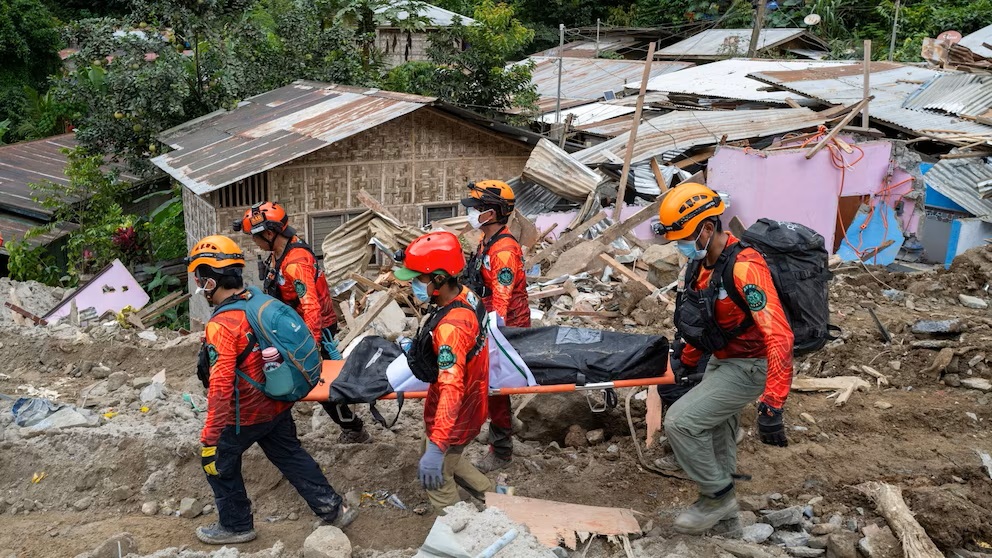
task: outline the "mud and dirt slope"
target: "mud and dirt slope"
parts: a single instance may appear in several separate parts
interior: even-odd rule
[[[832,292],[833,320],[844,329],[843,339],[797,362],[797,372],[811,376],[859,375],[874,385],[839,408],[827,394],[791,394],[786,410],[791,442],[788,448],[764,447],[755,437],[753,411],[745,411],[739,470],[754,477],[737,488],[742,496],[781,495],[768,505],[781,508],[821,496],[816,516],[839,515],[858,526],[876,519],[871,504],[851,487],[866,480],[883,480],[903,487],[906,499],[929,534],[943,549],[992,541],[992,483],[976,452],[991,452],[992,395],[981,380],[991,381],[992,313],[961,305],[961,293],[987,300],[992,258],[984,249],[964,256],[948,271],[908,275],[853,268],[839,270]],[[99,426],[38,433],[11,424],[10,401],[0,401],[2,433],[0,475],[0,557],[8,550],[19,556],[77,556],[123,530],[133,533],[142,554],[173,546],[208,551],[192,537],[195,526],[213,521],[212,513],[193,518],[175,516],[184,497],[212,503],[197,457],[202,389],[195,377],[196,340],[161,331],[154,343],[110,326],[81,331],[70,328],[17,328],[7,325],[0,328],[0,393],[12,396],[45,395],[88,408],[101,417]],[[586,504],[633,508],[654,537],[668,536],[673,515],[696,498],[691,482],[658,477],[640,468],[620,410],[591,415],[583,395],[534,397],[519,414],[525,424],[509,476],[519,495]],[[425,500],[415,478],[421,431],[419,404],[410,401],[392,432],[375,427],[375,444],[359,446],[337,445],[337,429],[317,407],[302,403],[294,410],[304,444],[320,462],[336,489],[357,498],[380,491],[395,492],[410,510]],[[282,540],[285,557],[298,554],[314,520],[299,496],[256,449],[247,454],[244,470],[260,536],[245,551],[267,550]],[[347,532],[359,553],[419,547],[434,520],[373,499],[363,498],[363,514]],[[565,432],[575,423],[586,429],[604,428],[605,442],[589,447],[564,447]],[[914,334],[910,329],[918,320],[960,319],[959,332],[942,335]],[[166,376],[166,398],[143,402],[140,396],[150,377],[164,369]],[[872,377],[851,368],[868,365],[888,376],[891,386],[879,388]],[[872,308],[893,339],[884,344],[868,309]],[[952,350],[947,363],[932,367],[941,347]],[[643,403],[633,409],[639,427],[643,425]],[[381,406],[388,417],[395,409],[388,403]],[[486,447],[476,443],[471,452],[482,453]]]

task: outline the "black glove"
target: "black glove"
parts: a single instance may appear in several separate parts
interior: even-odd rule
[[[673,344],[673,351],[671,357],[671,366],[675,380],[676,385],[694,386],[701,381],[709,360],[709,355],[705,353],[694,366],[686,366],[681,359],[686,343],[681,339],[677,339]]]
[[[761,442],[765,444],[786,447],[788,444],[783,419],[783,410],[771,407],[764,403],[760,403],[758,407],[758,416],[757,420],[759,435]]]

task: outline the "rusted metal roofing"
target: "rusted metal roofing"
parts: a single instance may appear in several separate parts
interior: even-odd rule
[[[330,285],[334,285],[348,277],[351,272],[363,272],[367,267],[375,249],[371,242],[373,237],[393,251],[401,249],[418,236],[417,230],[396,222],[391,219],[372,210],[368,210],[335,229],[323,239],[314,239],[315,243],[320,241],[323,251],[325,275]]]
[[[7,247],[11,241],[23,239],[29,230],[47,224],[47,222],[32,220],[8,213],[0,213],[0,232],[4,240],[4,245],[0,247],[0,254],[9,254]],[[45,233],[26,239],[27,244],[31,246],[47,245],[79,227],[71,224],[65,224]]]
[[[287,162],[434,103],[434,98],[315,82],[297,81],[290,85],[245,100],[233,111],[219,111],[163,132],[158,138],[174,150],[155,158],[151,161],[199,196]]]
[[[992,107],[992,76],[985,76],[970,74],[941,74],[934,77],[906,99],[901,106],[913,110],[974,116],[982,115]]]
[[[706,60],[738,56],[748,53],[752,29],[709,29],[656,52],[655,57],[661,59],[691,60],[696,59]],[[761,30],[758,42],[758,52],[774,48],[789,43],[793,49],[798,49],[802,52],[808,50],[825,52],[830,50],[829,46],[821,39],[801,28],[766,28]],[[804,45],[809,48],[803,48],[798,45]]]
[[[568,108],[562,108],[560,118],[563,123],[569,114],[573,116],[572,128],[593,124],[636,112],[635,107],[598,103],[589,103]],[[547,124],[555,124],[556,114],[553,109],[541,115],[539,120]]]
[[[46,182],[50,182],[61,185],[69,185],[69,180],[64,173],[68,158],[61,150],[75,148],[78,144],[74,135],[70,133],[34,141],[17,143],[0,147],[0,210],[19,214],[45,221],[51,217],[51,212],[33,200],[34,193],[31,185]],[[118,170],[120,180],[133,183],[141,180],[138,176],[125,172],[121,165],[111,164],[104,168]]]
[[[976,54],[986,57],[992,57],[992,49],[983,45],[988,44],[992,45],[992,24],[963,37],[957,44],[967,47]]]
[[[924,84],[943,73],[936,70],[887,62],[871,62],[869,75],[870,95],[875,96],[869,106],[869,114],[871,119],[880,121],[901,130],[920,135],[930,135],[939,130],[946,136],[950,133],[988,135],[992,133],[992,127],[968,121],[952,116],[903,108],[903,103]],[[848,105],[854,104],[863,98],[863,63],[854,63],[849,65],[793,71],[768,71],[751,73],[749,77],[826,103]],[[956,143],[945,139],[949,143]]]
[[[633,123],[633,114],[622,116],[586,125],[576,127],[576,129],[585,133],[606,138],[613,138],[628,132],[631,128]]]
[[[992,200],[988,199],[992,194],[992,166],[981,159],[944,159],[932,167],[924,176],[925,182],[935,190],[947,197],[968,211],[973,215],[987,221],[992,222]]]
[[[793,93],[782,91],[767,91],[769,85],[748,77],[750,73],[769,71],[793,71],[844,65],[849,65],[850,61],[779,60],[735,58],[694,67],[652,78],[648,83],[647,90],[719,98],[780,104],[785,105],[785,99],[798,97]]]
[[[683,151],[692,147],[719,143],[724,136],[730,141],[757,138],[817,127],[825,122],[824,117],[807,108],[792,109],[744,110],[738,111],[675,111],[643,122],[639,125],[631,163],[647,160],[673,150]],[[591,164],[622,161],[630,137],[630,132],[574,154],[575,159],[586,164]]]
[[[591,101],[602,99],[607,90],[615,94],[623,92],[625,88],[639,88],[644,69],[644,61],[628,60],[569,58],[562,58],[561,98],[566,99],[575,99]],[[536,63],[532,73],[532,81],[536,85],[538,94],[543,98],[554,98],[558,96],[558,58],[530,57]],[[649,79],[693,66],[690,62],[652,62]]]
[[[597,49],[597,45],[596,41],[590,40],[581,40],[566,43],[562,49],[562,56],[568,58],[596,58]],[[616,52],[636,46],[639,42],[637,38],[620,36],[620,37],[603,38],[599,42],[599,52]],[[559,52],[559,47],[553,47],[531,55],[537,57],[557,57]]]

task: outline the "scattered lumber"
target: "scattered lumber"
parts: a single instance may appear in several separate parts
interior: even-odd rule
[[[884,387],[890,385],[888,378],[883,374],[870,366],[866,365],[862,365],[860,368],[863,372],[877,379],[877,387]]]
[[[566,249],[568,244],[579,238],[592,227],[607,217],[606,212],[602,211],[597,214],[580,225],[576,228],[561,235],[556,242],[535,254],[526,260],[524,265],[525,269],[529,269],[534,265],[542,262],[551,256],[557,251]]]
[[[355,327],[351,327],[339,346],[343,349],[348,347],[373,321],[393,300],[393,296],[382,296],[377,303],[363,313],[357,320]],[[395,289],[390,289],[391,293]]]
[[[598,257],[605,264],[609,266],[615,271],[630,280],[639,283],[649,290],[648,291],[653,293],[657,288],[645,279],[606,253],[601,253]]]
[[[870,384],[866,381],[860,378],[852,376],[840,376],[842,377],[821,378],[797,377],[793,379],[791,389],[795,391],[804,392],[833,391],[837,392],[837,399],[835,406],[843,406],[855,391],[866,391],[870,388]]]
[[[610,536],[623,536],[640,532],[640,527],[631,510],[625,509],[588,506],[486,492],[486,506],[501,509],[511,520],[526,526],[542,545],[552,548],[558,547],[561,541],[567,547],[574,550],[577,544],[577,533]]]
[[[836,137],[837,134],[854,119],[857,115],[861,113],[864,109],[874,97],[870,96],[854,105],[846,116],[815,146],[806,154],[806,159],[810,159],[814,156]]]
[[[915,518],[912,512],[905,502],[900,487],[889,484],[875,481],[870,481],[856,486],[857,490],[869,497],[875,504],[877,510],[886,520],[901,543],[906,558],[943,558],[944,554],[940,551]]]
[[[8,308],[14,313],[30,320],[36,325],[47,326],[48,322],[26,310],[17,305],[10,302],[5,302],[4,306]]]

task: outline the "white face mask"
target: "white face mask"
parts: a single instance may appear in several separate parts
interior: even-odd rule
[[[489,222],[483,223],[481,221],[481,216],[483,213],[474,208],[467,208],[467,215],[468,221],[472,228],[477,230],[486,224]]]

